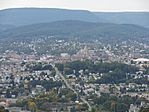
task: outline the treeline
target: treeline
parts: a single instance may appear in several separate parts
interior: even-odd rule
[[[50,80],[52,81],[48,80],[50,81],[46,80],[34,80],[30,81],[29,85],[34,88],[37,86],[35,85],[40,85],[44,87],[46,90],[47,91],[48,91],[53,88],[57,88],[56,87],[58,88],[62,86],[62,82],[60,81],[54,81]]]
[[[88,60],[84,61],[79,61],[69,62],[65,64],[56,64],[57,68],[62,72],[66,74],[66,75],[73,74],[77,76],[79,76],[81,73],[78,71],[83,70],[83,74],[88,75],[90,73],[95,73],[104,74],[102,75],[100,80],[96,80],[96,83],[116,83],[125,82],[126,80],[126,74],[129,73],[136,73],[136,71],[140,70],[137,67],[121,63],[114,62],[108,63],[107,62],[103,63],[102,62],[100,63],[96,63],[96,64],[91,61]]]
[[[108,94],[102,94],[100,98],[95,97],[94,99],[93,97],[93,101],[95,105],[99,105],[97,106],[101,108],[101,110],[102,110],[110,112],[128,112],[131,104],[138,105],[140,105],[142,101],[145,101],[146,103],[146,100],[142,98],[136,97],[138,96],[132,97],[127,95],[118,97],[116,96],[111,96]]]
[[[22,109],[26,109],[31,111],[34,110],[34,112],[49,112],[51,109],[51,105],[53,104],[57,105],[60,104],[62,105],[63,103],[65,107],[65,103],[71,104],[72,102],[74,103],[77,99],[77,95],[72,91],[68,89],[60,88],[62,89],[52,89],[45,93],[37,94],[39,95],[35,96],[35,98],[19,99],[17,100],[15,104],[13,104],[13,106],[22,107]]]
[[[46,64],[39,62],[38,63],[30,64],[26,64],[26,68],[31,71],[35,71],[46,70],[53,70],[52,66],[50,64]]]

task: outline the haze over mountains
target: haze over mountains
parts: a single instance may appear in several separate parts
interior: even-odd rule
[[[19,38],[19,39],[23,38],[39,36],[60,36],[64,37],[68,36],[72,37],[91,38],[91,37],[96,38],[100,37],[107,38],[139,38],[148,37],[149,35],[149,28],[148,30],[149,24],[149,12],[126,12],[128,13],[120,12],[119,13],[113,12],[93,12],[81,10],[73,10],[59,9],[37,8],[18,8],[14,9],[10,9],[2,10],[0,12],[0,39],[11,38]]]
[[[83,21],[96,22],[98,21],[98,17],[95,14],[88,11],[74,10],[59,9],[55,9],[37,8],[18,8],[16,9],[8,9],[0,11],[0,24],[9,24],[17,26],[24,25],[34,24],[39,23],[45,23],[57,21],[66,20],[79,20]]]
[[[13,9],[9,9],[1,10],[0,13],[0,24],[8,24],[17,26],[24,25],[39,23],[45,23],[62,20],[76,20],[92,22],[99,22],[124,24],[133,24],[149,27],[149,12],[92,12],[84,10],[69,10],[63,9],[45,8],[15,8]]]
[[[104,19],[105,21],[106,22],[120,24],[133,24],[142,26],[147,27],[149,28],[149,12],[95,12],[94,14],[100,18],[100,19]]]
[[[127,39],[144,38],[149,36],[149,30],[143,27],[138,26],[134,25],[126,24],[121,24],[103,23],[98,23],[86,22],[74,20],[66,20],[64,21],[59,21],[48,23],[42,23],[29,25],[17,27],[3,32],[0,35],[0,39],[22,39],[26,39],[42,37],[53,36],[59,37],[70,38],[76,37],[82,39],[114,39],[112,40],[119,39]]]

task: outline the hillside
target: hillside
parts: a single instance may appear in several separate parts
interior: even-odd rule
[[[6,30],[8,30],[16,27],[12,25],[2,24],[0,24],[0,32],[2,32]]]
[[[97,12],[93,13],[97,16],[98,16],[99,19],[103,19],[105,23],[106,22],[110,23],[123,24],[133,24],[142,26],[147,27],[149,28],[149,12]]]
[[[15,9],[11,9],[1,10],[0,13],[0,24],[8,24],[17,26],[33,24],[40,23],[47,23],[62,20],[77,20],[86,21],[95,22],[99,19],[98,18],[94,13],[88,11],[82,10],[69,10],[63,9],[45,8],[13,8]]]
[[[149,12],[93,12],[85,10],[69,10],[65,9],[47,8],[14,8],[10,9],[0,10],[0,24],[4,24],[16,26],[21,26],[33,24],[42,23],[48,23],[56,21],[71,20],[76,20],[90,22],[108,23],[123,24],[132,24],[139,25],[145,27],[149,27]]]
[[[137,26],[138,25],[124,24],[119,24],[101,23],[97,23],[78,21],[74,21],[68,20],[66,21],[60,21],[49,23],[31,24],[33,25],[22,26],[8,30],[4,32],[0,33],[0,39],[4,39],[2,40],[9,39],[25,39],[42,37],[51,36],[63,37],[67,38],[71,38],[76,37],[82,39],[88,39],[92,38],[97,39],[101,38],[104,39],[132,39],[130,38],[136,39],[145,37],[149,37],[149,30],[143,27]]]

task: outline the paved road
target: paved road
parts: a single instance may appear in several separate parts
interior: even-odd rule
[[[62,74],[57,68],[57,67],[54,66],[56,65],[52,65],[52,66],[55,70],[57,75],[59,75],[62,80],[63,80],[67,87],[68,88],[74,92],[76,94],[77,94],[78,97],[78,94],[76,90],[72,88],[68,82]],[[86,99],[81,96],[80,97],[80,98],[84,103],[88,105],[89,109],[87,110],[91,111],[92,109],[89,103]]]

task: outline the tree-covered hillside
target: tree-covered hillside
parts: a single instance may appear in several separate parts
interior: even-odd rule
[[[53,36],[59,37],[72,38],[76,37],[82,39],[130,39],[147,38],[149,35],[149,30],[146,28],[134,25],[128,24],[119,24],[101,23],[94,23],[90,22],[76,21],[68,20],[66,21],[60,21],[49,23],[45,23],[35,24],[17,27],[0,33],[0,39],[25,39],[42,37]]]
[[[41,23],[45,23],[57,21],[64,20],[76,20],[87,21],[94,22],[98,21],[98,17],[93,13],[89,11],[81,10],[68,10],[64,9],[46,8],[12,8],[14,9],[9,9],[1,10],[0,13],[0,24],[8,24],[17,26],[21,26],[25,25]]]

